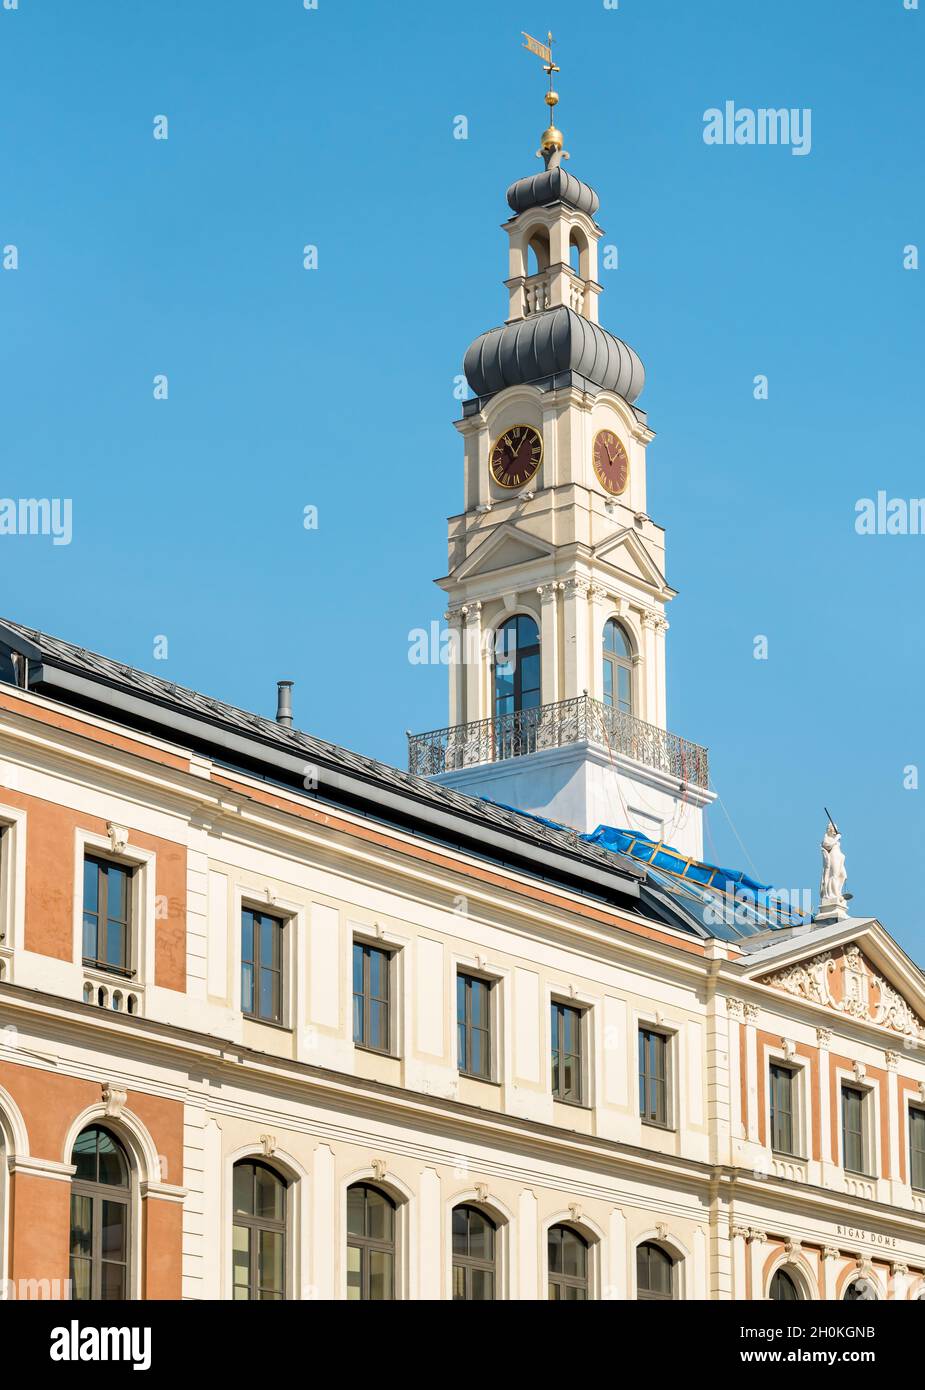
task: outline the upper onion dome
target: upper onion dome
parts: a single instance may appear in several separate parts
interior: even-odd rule
[[[559,164],[538,174],[522,178],[511,185],[507,192],[507,201],[514,213],[519,214],[530,208],[561,201],[591,216],[599,209],[599,197],[592,188],[564,170]]]
[[[645,377],[643,366],[638,356],[627,344],[566,306],[556,306],[484,333],[469,346],[464,359],[464,371],[471,389],[479,397],[489,396],[509,386],[539,382],[565,372],[574,372],[602,390],[614,391],[631,406],[643,389]]]

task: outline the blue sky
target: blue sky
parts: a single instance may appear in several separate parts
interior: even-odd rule
[[[561,124],[574,172],[599,190],[605,241],[619,246],[620,269],[604,274],[603,323],[638,349],[648,371],[642,404],[658,436],[649,451],[649,513],[667,529],[669,580],[681,591],[669,614],[669,727],[710,747],[719,805],[710,814],[709,850],[782,886],[816,888],[824,802],[841,824],[855,909],[878,916],[921,962],[925,946],[917,892],[924,791],[903,789],[903,768],[925,766],[922,708],[924,535],[857,536],[854,503],[864,496],[919,497],[923,487],[922,273],[903,270],[903,246],[925,242],[923,38],[924,15],[901,2],[646,0],[443,4],[281,0],[104,0],[82,5],[21,0],[15,12],[0,8],[0,244],[18,247],[19,270],[0,272],[1,495],[73,498],[73,543],[26,536],[0,539],[0,613],[250,708],[273,713],[276,678],[294,678],[297,723],[322,736],[403,765],[405,733],[446,723],[445,668],[410,665],[408,632],[441,616],[446,516],[461,508],[462,467],[452,386],[470,340],[505,317],[505,188],[531,171],[545,112],[539,63],[519,48],[520,29],[557,34]],[[725,103],[812,109],[812,150],[705,145],[702,113]],[[318,270],[302,269],[303,245],[318,246]],[[168,375],[169,400],[153,400],[153,377]],[[168,116],[169,140],[152,139],[155,116]],[[768,375],[769,399],[753,399],[755,375]],[[168,637],[169,660],[153,660],[156,636]],[[455,116],[468,117],[469,139],[453,139]],[[318,530],[303,529],[304,507],[318,507]],[[768,660],[752,656],[757,635],[768,637]]]

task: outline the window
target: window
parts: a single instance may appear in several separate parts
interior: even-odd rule
[[[661,1247],[653,1243],[645,1243],[637,1247],[637,1300],[669,1300],[675,1297],[675,1284],[674,1261]]]
[[[770,1112],[771,1145],[773,1152],[795,1156],[794,1101],[796,1086],[796,1077],[794,1071],[787,1067],[772,1063],[769,1070]]]
[[[133,870],[126,866],[88,855],[84,859],[83,918],[83,964],[128,976],[132,975],[132,892]]]
[[[911,1108],[909,1114],[910,1138],[910,1179],[912,1187],[918,1190],[925,1191],[925,1110]]]
[[[846,1170],[860,1174],[866,1174],[865,1138],[864,1129],[866,1094],[863,1090],[852,1086],[842,1085],[842,1117],[843,1163]]]
[[[259,1021],[283,1024],[283,950],[284,922],[254,909],[244,908],[242,912],[241,983],[242,1007],[244,1014]]]
[[[385,1193],[367,1184],[356,1184],[347,1190],[347,1297],[349,1301],[366,1300],[384,1301],[394,1299],[395,1239],[395,1205]]]
[[[540,642],[537,625],[532,618],[522,615],[509,619],[496,631],[494,665],[494,712],[496,720],[539,709],[541,701]],[[538,715],[530,719],[507,719],[495,730],[496,756],[502,758],[534,751],[536,746],[536,724]]]
[[[582,1037],[582,1011],[558,1002],[552,1002],[551,1010],[552,1093],[557,1100],[580,1104],[582,1100]]]
[[[460,973],[457,977],[458,1068],[460,1072],[481,1079],[488,1079],[491,1074],[491,986],[486,981]]]
[[[366,1048],[386,1053],[390,1052],[390,979],[391,953],[359,942],[353,943],[353,1038],[355,1043]]]
[[[633,714],[632,686],[632,673],[633,667],[632,652],[625,631],[619,623],[610,618],[604,626],[603,637],[603,696],[605,704],[627,714]]]
[[[772,1277],[769,1294],[770,1300],[781,1301],[802,1301],[802,1296],[795,1280],[785,1269],[778,1269]]]
[[[496,1264],[497,1230],[493,1220],[474,1206],[462,1205],[454,1209],[452,1214],[453,1284],[453,1300],[490,1301],[496,1298]]]
[[[287,1192],[286,1183],[273,1169],[260,1162],[246,1161],[235,1164],[233,1172],[233,1299],[238,1300],[281,1300],[285,1298]]]
[[[639,1100],[641,1117],[646,1123],[668,1127],[668,1052],[669,1040],[666,1035],[646,1028],[639,1028]]]
[[[72,1282],[72,1297],[76,1300],[124,1300],[130,1298],[130,1167],[125,1151],[117,1139],[106,1128],[91,1126],[78,1135],[70,1159],[76,1168],[71,1188],[70,1221],[70,1278]]]
[[[580,1234],[569,1226],[557,1225],[549,1229],[547,1242],[549,1287],[548,1296],[550,1300],[575,1301],[587,1300],[589,1296],[588,1267],[588,1244]]]

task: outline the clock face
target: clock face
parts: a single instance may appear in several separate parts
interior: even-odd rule
[[[533,426],[521,424],[510,427],[493,444],[490,455],[490,469],[495,482],[501,487],[511,489],[518,488],[529,482],[536,474],[542,461],[543,445],[541,436]]]
[[[625,448],[617,435],[611,429],[602,429],[595,435],[593,443],[593,463],[596,474],[602,486],[610,493],[616,495],[624,491],[628,479],[629,463]]]

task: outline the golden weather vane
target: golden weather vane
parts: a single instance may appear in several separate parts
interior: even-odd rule
[[[549,84],[544,100],[550,109],[550,124],[541,137],[541,146],[536,155],[543,158],[547,169],[557,167],[561,158],[568,158],[568,153],[563,151],[563,136],[551,120],[552,110],[560,99],[553,87],[553,74],[560,71],[559,67],[553,60],[552,52],[553,36],[549,31],[546,45],[522,30],[524,42],[522,46],[543,60],[544,70],[548,74]]]

